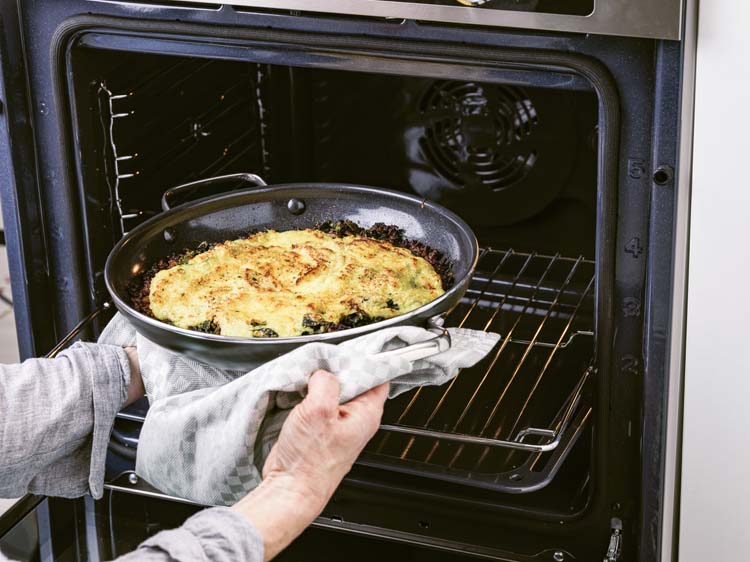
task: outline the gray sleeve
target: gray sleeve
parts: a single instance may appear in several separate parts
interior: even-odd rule
[[[18,497],[28,493],[53,496],[74,497],[89,493],[97,499],[102,495],[106,450],[115,415],[127,397],[130,373],[127,355],[121,347],[97,344],[78,343],[54,359],[31,359],[17,365],[0,365],[0,497]]]
[[[263,540],[259,532],[243,517],[225,506],[203,510],[190,518],[179,528],[158,533],[144,542],[134,551],[116,559],[117,562],[263,562],[264,552]]]

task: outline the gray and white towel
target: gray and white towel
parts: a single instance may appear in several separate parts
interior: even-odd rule
[[[99,342],[131,346],[135,338],[150,408],[140,436],[135,472],[166,493],[209,505],[232,505],[260,483],[262,466],[290,410],[303,398],[310,375],[320,368],[336,374],[340,382],[342,403],[386,381],[391,381],[390,398],[418,386],[443,384],[456,376],[460,369],[473,366],[491,351],[499,339],[497,334],[450,327],[452,345],[448,351],[414,362],[392,357],[377,357],[376,353],[431,339],[434,334],[420,327],[397,327],[382,330],[335,345],[320,343],[308,344],[246,373],[217,369],[167,350],[134,333],[127,321],[118,314],[105,330]]]

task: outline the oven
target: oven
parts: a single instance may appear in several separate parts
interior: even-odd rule
[[[108,252],[124,234],[159,211],[163,191],[183,182],[248,171],[275,183],[325,181],[387,186],[446,205],[473,226],[482,247],[476,275],[463,301],[448,315],[447,324],[500,332],[502,340],[487,358],[444,386],[418,389],[388,403],[382,426],[315,525],[280,559],[330,559],[333,544],[342,558],[477,559],[525,561],[658,560],[663,539],[665,424],[674,219],[679,146],[682,52],[681,2],[494,0],[264,2],[66,0],[1,4],[0,104],[0,185],[22,356],[41,355],[70,341],[65,335],[77,326],[76,337],[94,339],[111,314],[102,273]],[[110,446],[105,497],[101,501],[27,498],[3,530],[32,528],[42,546],[38,556],[106,558],[124,553],[153,532],[178,524],[198,507],[160,493],[133,473],[139,430],[148,405],[142,400],[118,415]]]

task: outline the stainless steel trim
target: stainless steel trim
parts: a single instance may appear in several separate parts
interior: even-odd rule
[[[545,452],[553,450],[559,444],[560,436],[555,436],[555,431],[532,428],[526,429],[519,433],[515,441],[509,441],[462,434],[456,434],[424,429],[416,427],[384,424],[379,427],[383,430],[448,441],[491,447],[504,447],[531,452]],[[538,435],[555,438],[542,445],[522,443],[522,439],[527,435]]]
[[[202,504],[178,497],[147,489],[139,488],[135,485],[131,485],[125,486],[112,483],[104,483],[104,489],[113,491],[133,494],[156,499],[204,507]],[[136,474],[133,471],[132,474]]]
[[[243,172],[211,177],[190,182],[167,189],[163,194],[161,200],[161,207],[163,211],[169,211],[172,207],[169,203],[169,199],[177,193],[196,188],[200,188],[230,180],[240,181],[251,184],[254,187],[267,187],[268,185],[261,177],[255,174]]]
[[[491,0],[457,0],[455,1],[463,5],[468,6],[474,7],[481,6],[485,4]]]
[[[132,414],[130,413],[121,411],[116,414],[116,418],[131,421],[143,423],[145,421],[145,417],[141,415]]]
[[[685,16],[685,35],[683,45],[683,53],[680,145],[679,152],[679,168],[675,214],[672,311],[671,324],[671,336],[669,356],[669,375],[666,417],[664,483],[663,512],[661,527],[660,562],[670,562],[677,559],[677,538],[679,501],[683,387],[686,320],[687,283],[690,211],[690,197],[691,193],[696,60],[698,23],[698,0],[687,0]]]
[[[426,358],[448,350],[451,346],[450,334],[447,331],[443,334],[439,335],[432,339],[414,344],[406,347],[383,352],[376,354],[379,358],[399,358],[411,362]]]
[[[580,16],[501,10],[462,6],[446,6],[384,0],[233,0],[230,5],[248,8],[262,8],[353,15],[380,18],[416,20],[461,24],[584,33],[677,40],[681,39],[683,0],[595,0],[594,12],[586,16]],[[194,3],[223,5],[228,3],[222,0],[181,0],[179,4]],[[169,5],[171,0],[164,0],[163,5]]]

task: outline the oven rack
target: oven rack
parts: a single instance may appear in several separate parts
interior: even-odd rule
[[[559,349],[565,348],[577,338],[594,336],[594,308],[595,262],[580,256],[576,258],[545,254],[482,248],[479,254],[476,271],[463,301],[451,314],[448,320],[456,325],[479,329],[499,331],[507,342]]]
[[[500,332],[502,339],[486,359],[441,387],[421,387],[387,404],[380,433],[369,445],[360,460],[362,464],[512,493],[532,492],[550,483],[584,430],[592,414],[586,389],[593,376],[595,262],[585,259],[487,248],[481,251],[476,274],[467,295],[446,319],[446,325]]]

